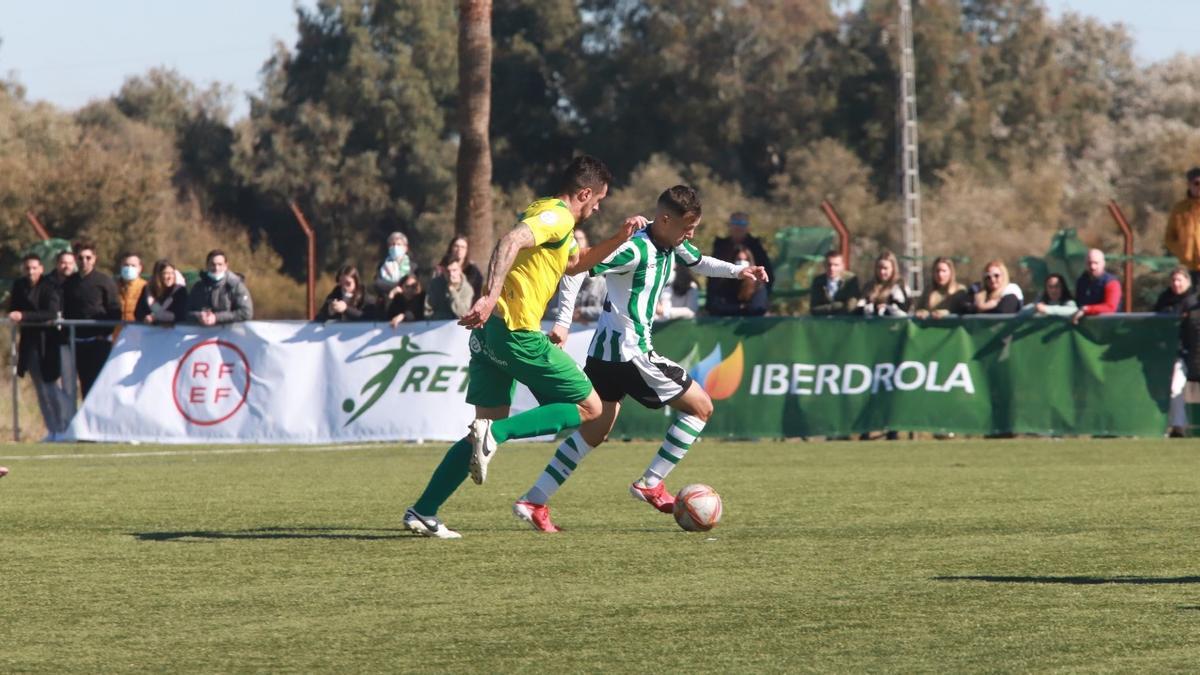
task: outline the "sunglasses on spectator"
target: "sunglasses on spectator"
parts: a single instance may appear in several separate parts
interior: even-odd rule
[[[1200,187],[1200,179],[1196,179],[1198,180],[1194,180],[1190,181],[1190,185],[1193,186]]]

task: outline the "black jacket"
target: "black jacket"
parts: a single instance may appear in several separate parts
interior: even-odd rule
[[[706,310],[711,314],[720,314],[723,308],[727,310],[729,306],[737,304],[737,291],[739,287],[739,280],[712,277],[708,279],[706,291]],[[767,294],[773,287],[775,277],[772,263],[760,240],[748,233],[741,243],[750,252],[756,264],[765,268],[769,280],[766,285]],[[728,262],[734,262],[734,250],[738,245],[730,237],[717,237],[714,242],[712,257]]]
[[[829,296],[827,286],[828,274],[822,273],[815,278],[810,289],[810,314],[815,315],[833,315],[848,314],[854,311],[857,299],[862,296],[857,277],[849,274],[843,275],[841,283],[833,297]]]
[[[147,283],[142,290],[135,308],[135,319],[142,323],[147,316],[154,315],[154,324],[172,324],[187,321],[189,300],[187,288],[181,285],[174,287],[164,300],[151,303],[152,294],[151,289],[152,284]]]
[[[1197,296],[1196,292],[1191,290],[1181,295],[1176,294],[1169,288],[1162,292],[1156,301],[1153,309],[1154,313],[1181,315],[1185,312],[1195,308],[1200,301]]]
[[[56,320],[61,308],[61,291],[51,275],[43,275],[38,284],[32,285],[28,277],[19,278],[14,283],[10,294],[9,311],[22,311],[22,322],[42,322]],[[60,353],[58,348],[61,342],[59,329],[55,328],[21,327],[20,332],[17,367],[19,376],[23,376],[28,370],[33,359],[38,359],[43,380],[49,382],[57,379],[60,375]]]
[[[346,299],[340,286],[335,286],[326,297],[314,320],[321,321],[370,321],[373,313],[365,303],[365,295],[361,293],[356,294],[354,298]],[[334,313],[331,308],[331,303],[336,300],[344,300],[347,304],[346,310],[342,313]]]
[[[113,279],[105,273],[93,270],[87,277],[77,273],[67,278],[62,285],[62,294],[63,316],[67,319],[121,320],[121,312],[119,291]],[[76,338],[89,338],[113,333],[114,327],[76,327]]]

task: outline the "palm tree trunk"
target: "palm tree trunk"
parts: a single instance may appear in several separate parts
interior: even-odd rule
[[[459,128],[460,140],[457,165],[456,233],[469,236],[472,257],[485,259],[490,255],[494,242],[494,229],[491,186],[492,166],[489,137],[492,51],[491,32],[492,0],[459,0],[459,27],[458,46],[459,68]]]

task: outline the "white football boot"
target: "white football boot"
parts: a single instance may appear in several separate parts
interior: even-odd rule
[[[403,517],[403,524],[409,531],[422,536],[444,539],[457,539],[462,537],[461,533],[448,529],[437,517],[428,517],[420,515],[411,508],[408,508]]]
[[[477,484],[482,484],[486,479],[488,465],[498,449],[498,445],[491,432],[492,420],[486,419],[477,419],[469,424],[470,433],[468,437],[472,446],[472,452],[469,469],[471,479]]]

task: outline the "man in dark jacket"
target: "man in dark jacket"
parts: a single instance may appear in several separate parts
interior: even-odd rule
[[[51,437],[63,431],[73,415],[74,406],[58,382],[60,375],[60,334],[56,328],[40,327],[21,327],[20,332],[17,368],[18,376],[30,375],[45,424]],[[52,277],[45,275],[40,258],[33,253],[23,257],[22,266],[24,276],[14,282],[9,303],[9,318],[15,323],[42,323],[57,320],[61,307],[61,292]]]
[[[229,272],[226,256],[222,250],[213,250],[206,256],[206,271],[192,288],[189,295],[188,310],[189,320],[205,326],[252,320],[253,316],[253,306],[251,296],[246,286],[238,275]]]
[[[728,262],[735,262],[736,250],[742,246],[749,251],[752,265],[765,267],[768,277],[766,288],[768,296],[773,286],[775,278],[773,266],[760,240],[749,234],[749,215],[743,212],[736,212],[731,215],[728,225],[728,236],[715,238],[712,257]],[[708,278],[706,296],[706,309],[710,315],[721,315],[729,312],[728,307],[738,305],[737,297],[741,282],[736,279],[714,278]]]
[[[825,254],[824,266],[826,271],[814,279],[810,292],[810,313],[817,316],[847,314],[851,312],[861,294],[858,281],[854,275],[846,273],[844,259],[840,251],[830,251]]]
[[[110,276],[96,269],[96,258],[95,245],[87,240],[74,243],[73,247],[79,266],[79,272],[67,278],[63,286],[63,316],[67,319],[107,320],[116,321],[121,319],[120,294],[115,282]],[[75,355],[81,393],[85,399],[111,352],[113,327],[81,327],[75,328]]]

